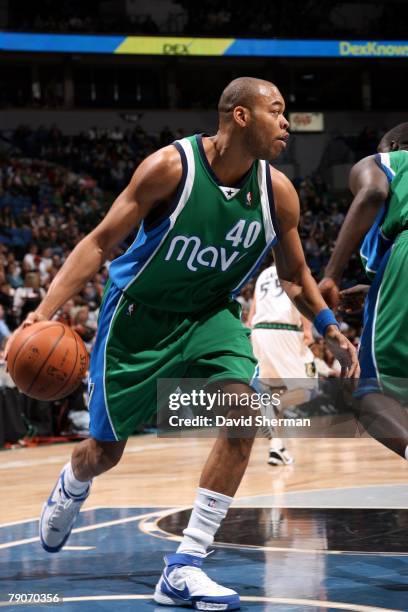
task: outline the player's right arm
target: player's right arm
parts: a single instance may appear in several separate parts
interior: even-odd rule
[[[373,155],[363,159],[354,165],[350,174],[349,185],[354,198],[344,221],[329,261],[326,267],[324,277],[319,285],[320,291],[330,306],[336,307],[339,299],[339,286],[343,272],[352,254],[356,250],[371,227],[381,207],[387,199],[389,191],[389,185],[387,177],[377,164]]]
[[[113,247],[120,243],[148,214],[157,204],[168,201],[176,190],[182,176],[182,166],[179,153],[174,146],[168,146],[154,153],[143,161],[136,170],[129,184],[116,199],[106,215],[96,228],[80,241],[70,254],[52,282],[46,295],[36,310],[27,317],[25,325],[36,321],[51,318],[63,304],[79,292],[83,287],[98,271],[108,257]]]

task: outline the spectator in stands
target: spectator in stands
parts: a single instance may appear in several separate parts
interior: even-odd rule
[[[65,324],[71,327],[74,323],[74,309],[75,307],[74,300],[70,299],[62,307],[58,313],[57,312],[56,320]]]
[[[89,306],[81,306],[77,311],[74,318],[73,324],[73,328],[79,335],[85,343],[88,349],[90,349],[96,332],[97,325],[96,320],[92,320],[90,316]]]
[[[5,320],[5,312],[3,307],[0,303],[0,347],[4,347],[4,342],[10,337],[11,333],[11,332]]]
[[[97,309],[100,303],[101,299],[99,288],[95,282],[88,282],[82,292],[82,298],[85,304],[89,306],[93,310]]]
[[[25,255],[23,259],[23,268],[25,272],[32,271],[38,269],[41,259],[39,255],[39,248],[37,243],[33,243],[29,245],[29,250]]]
[[[53,261],[52,256],[53,252],[51,247],[47,247],[42,250],[40,264],[39,262],[38,270],[40,274],[41,284],[44,284],[49,277],[49,273],[53,265]]]
[[[6,278],[7,281],[13,289],[16,289],[22,287],[24,283],[21,273],[21,267],[15,262],[10,262],[7,267],[8,272]]]
[[[115,126],[115,128],[109,131],[108,134],[108,138],[113,141],[115,142],[119,142],[123,141],[124,137],[123,131],[117,126]]]
[[[13,154],[0,160],[0,279],[0,304],[4,307],[6,324],[13,331],[25,313],[33,308],[76,243],[100,221],[111,195],[105,196],[103,189],[115,189],[129,178],[139,160],[162,144],[184,136],[181,128],[172,133],[168,125],[163,128],[158,138],[148,134],[139,126],[125,130],[119,126],[108,132],[94,128],[80,134],[66,135],[54,126],[50,128],[43,126],[35,130],[21,126],[12,134]],[[314,274],[318,276],[328,259],[348,203],[340,198],[334,199],[321,176],[317,174],[300,180],[299,189],[302,214],[300,229],[308,262]],[[77,327],[90,346],[95,333],[97,313],[107,279],[108,260],[106,265],[75,299],[75,303],[68,303],[59,314],[60,320]],[[252,297],[253,285],[247,285],[239,297],[245,321]],[[361,281],[358,274],[359,267],[354,259],[350,264],[348,278],[351,285]],[[349,330],[352,337],[359,337],[358,319]],[[112,250],[110,261],[121,254],[126,244]]]
[[[26,318],[27,314],[36,308],[41,301],[45,294],[45,290],[40,285],[40,276],[38,272],[26,272],[24,279],[24,286],[17,288],[14,295],[13,306],[19,324]]]
[[[15,290],[11,286],[6,280],[4,270],[0,268],[0,303],[3,307],[5,312],[5,319],[8,325],[11,329],[15,329],[17,324],[13,307]]]

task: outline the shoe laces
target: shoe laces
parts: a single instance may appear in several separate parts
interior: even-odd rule
[[[75,500],[64,495],[61,489],[59,491],[59,498],[56,504],[48,522],[49,526],[55,529],[59,529],[63,528],[71,522],[72,518],[72,512],[69,510],[76,510],[75,505]]]
[[[185,566],[178,568],[179,578],[183,578],[187,582],[193,587],[199,587],[205,590],[208,587],[212,587],[216,586],[218,587],[220,586],[216,583],[200,568],[192,566]]]

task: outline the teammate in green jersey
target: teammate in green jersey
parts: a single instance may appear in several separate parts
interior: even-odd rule
[[[355,395],[361,399],[358,404],[358,417],[371,435],[408,460],[408,412],[405,406],[408,402],[408,309],[407,305],[408,279],[408,123],[402,123],[386,133],[379,143],[378,154],[367,157],[360,161],[351,169],[350,186],[354,199],[342,227],[333,252],[320,285],[323,295],[334,308],[340,300],[339,287],[343,271],[353,251],[362,242],[360,253],[368,276],[372,281],[365,305],[364,327],[359,352],[361,377],[358,390]],[[364,286],[343,292],[343,301],[349,305],[364,293]]]
[[[216,135],[185,138],[152,154],[141,164],[102,222],[77,245],[59,272],[39,308],[27,318],[26,324],[49,318],[97,272],[114,245],[123,240],[135,226],[140,225],[138,236],[127,252],[110,265],[110,281],[101,308],[97,338],[90,369],[90,394],[91,438],[77,445],[43,511],[39,529],[44,549],[56,553],[66,542],[80,507],[89,492],[92,479],[115,465],[120,459],[128,439],[139,423],[147,421],[156,403],[156,382],[158,378],[205,378],[227,392],[250,395],[256,363],[233,296],[254,272],[264,256],[273,246],[279,277],[302,314],[314,321],[350,378],[359,373],[355,349],[339,331],[335,318],[325,304],[305,262],[298,233],[299,205],[297,193],[288,179],[268,164],[285,149],[288,137],[288,123],[284,116],[284,101],[275,84],[248,77],[233,80],[222,93],[219,104],[219,128]],[[166,566],[154,593],[156,602],[166,605],[189,605],[201,609],[239,609],[239,594],[210,580],[200,567],[241,480],[249,459],[253,437],[234,438],[223,428],[204,466],[193,511],[177,553],[167,556]],[[231,408],[227,416],[248,415],[252,409],[239,405]]]

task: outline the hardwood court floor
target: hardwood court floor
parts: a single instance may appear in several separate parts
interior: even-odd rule
[[[374,485],[405,484],[408,476],[407,463],[370,438],[352,439],[290,439],[287,444],[296,460],[295,466],[271,467],[266,464],[268,441],[261,439],[256,440],[249,467],[237,494],[237,499],[259,495],[269,495],[290,492]],[[145,435],[132,438],[119,465],[95,480],[92,493],[84,507],[183,507],[192,503],[202,467],[212,443],[211,439],[159,439],[154,435]],[[65,444],[0,452],[0,473],[1,489],[0,524],[37,517],[44,501],[48,496],[61,467],[68,460],[73,444]]]

